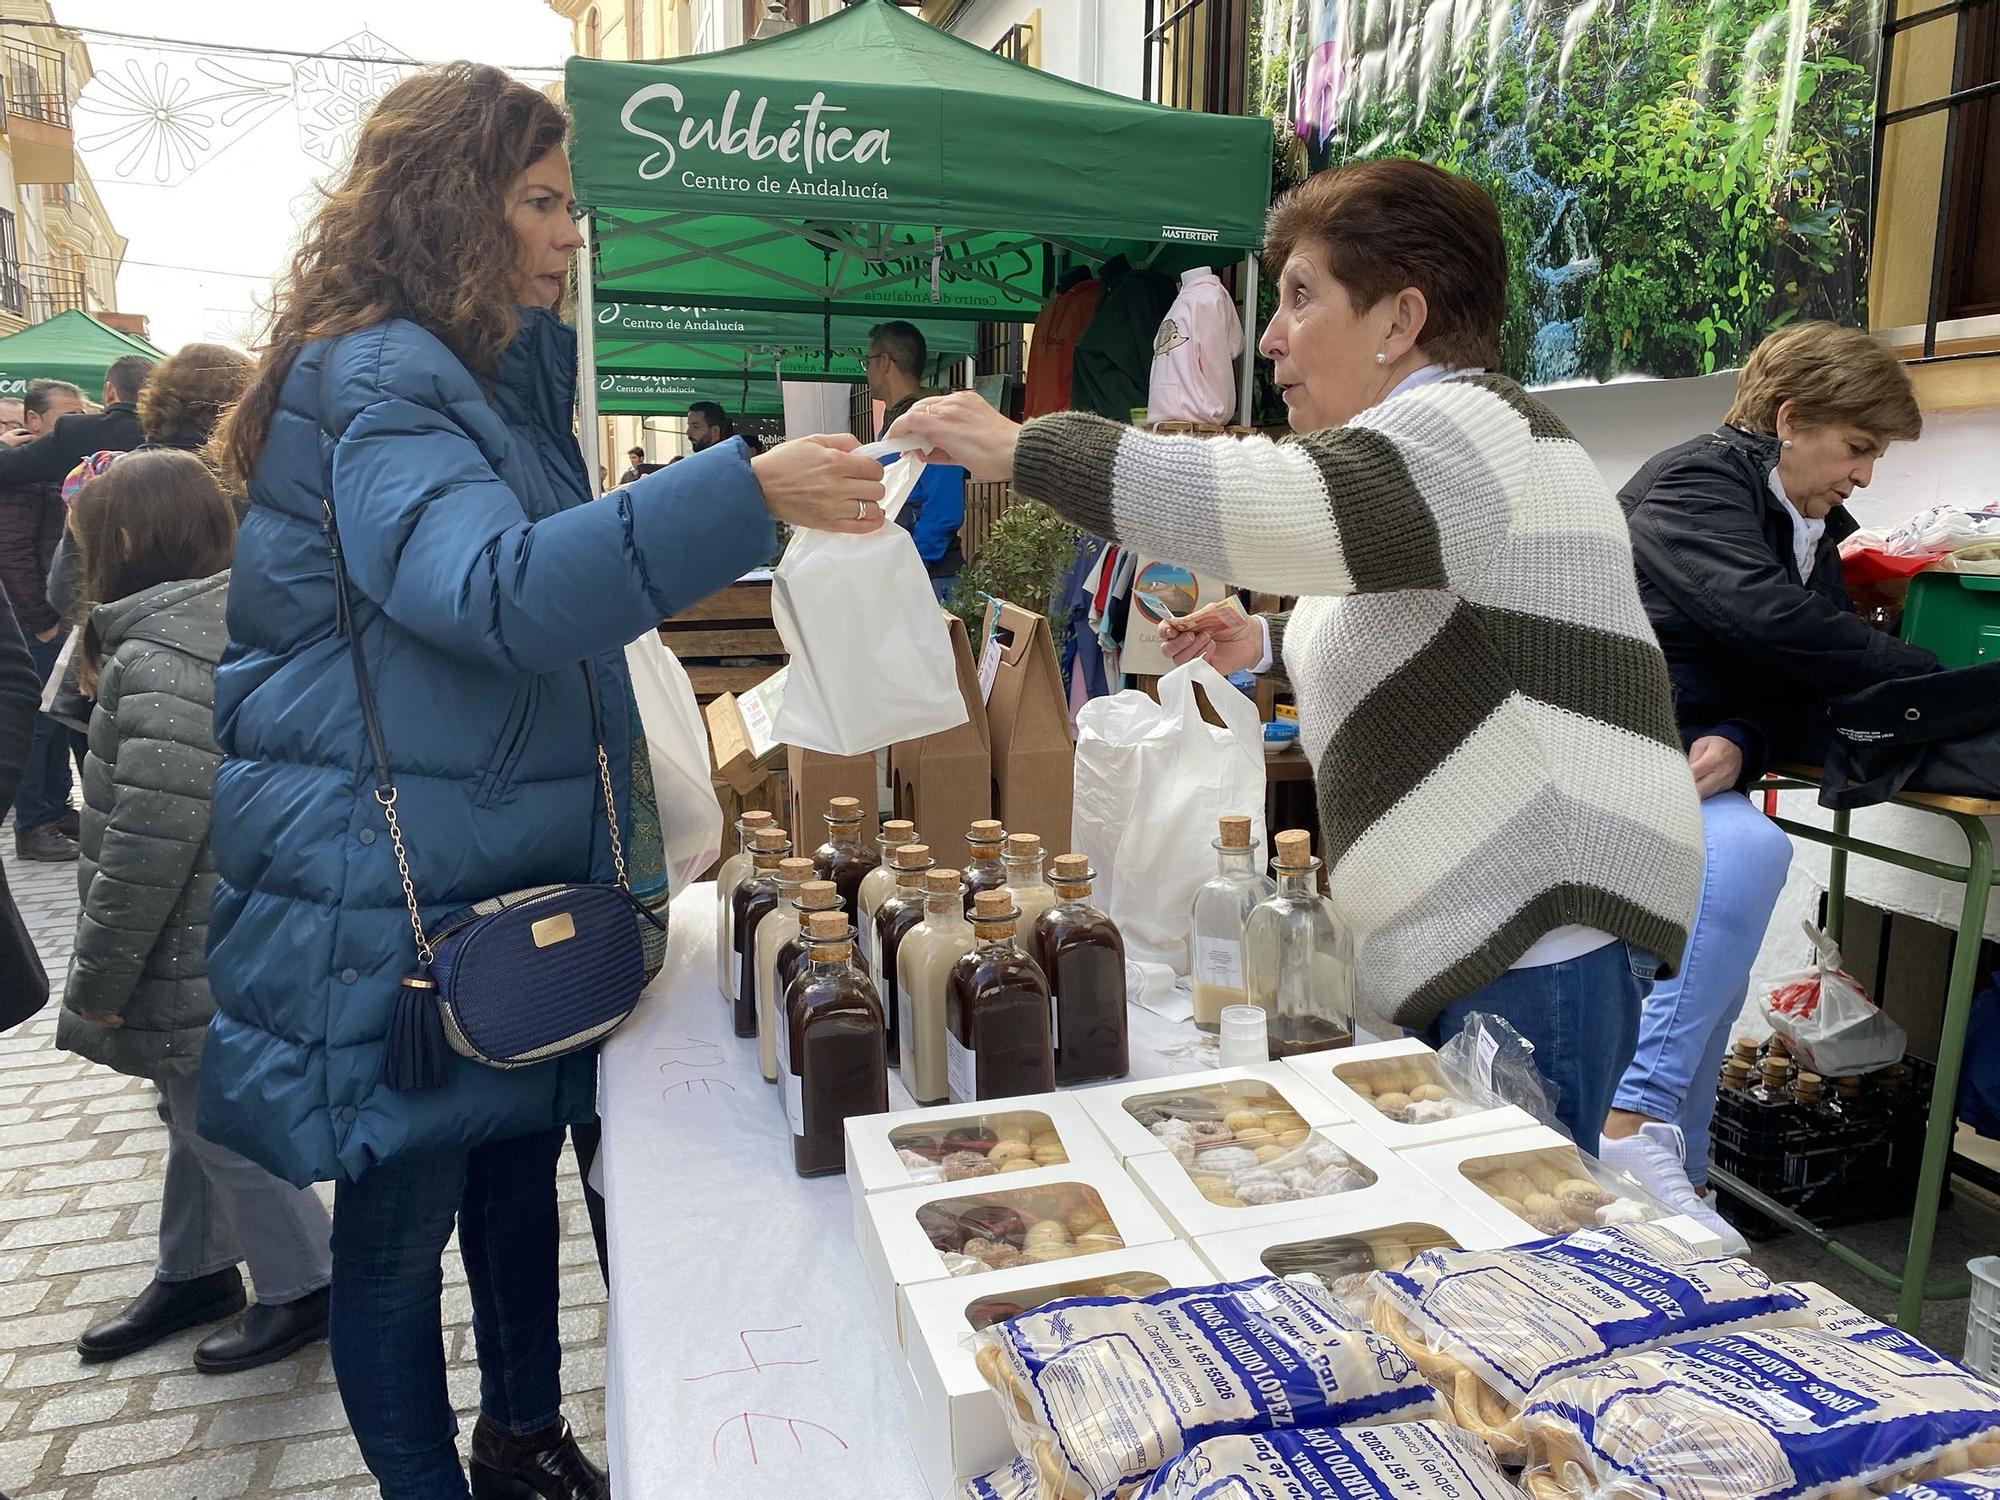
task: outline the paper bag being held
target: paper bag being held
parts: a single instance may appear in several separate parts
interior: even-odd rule
[[[907,455],[890,464],[885,476],[884,525],[863,536],[804,530],[795,534],[773,576],[773,617],[790,657],[787,687],[773,730],[787,745],[844,756],[865,755],[892,744],[953,728],[966,721],[948,631],[912,536],[894,522],[924,466],[922,459]],[[877,444],[855,451],[877,459],[896,452],[895,445]]]

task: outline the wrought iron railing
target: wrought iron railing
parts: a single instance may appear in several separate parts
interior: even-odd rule
[[[5,107],[9,114],[68,129],[71,125],[70,104],[67,81],[67,60],[61,52],[25,42],[9,41],[0,46],[0,64],[5,74]]]
[[[0,309],[18,318],[27,319],[30,296],[22,273],[23,269],[17,262],[0,260]]]
[[[1028,64],[1033,27],[1026,23],[1019,23],[1009,28],[988,50],[994,54],[1015,62]]]
[[[1144,97],[1149,101],[1204,113],[1239,114],[1245,111],[1247,86],[1248,0],[1146,0],[1142,66]]]
[[[26,284],[29,322],[40,322],[69,310],[87,310],[86,280],[81,272],[63,267],[30,264],[20,267]]]

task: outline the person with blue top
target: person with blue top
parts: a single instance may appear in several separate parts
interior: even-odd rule
[[[335,1375],[360,1449],[386,1500],[600,1500],[609,1483],[579,1449],[561,1415],[556,1167],[565,1126],[593,1118],[597,1067],[591,1050],[504,1071],[451,1055],[441,1088],[397,1090],[383,1076],[391,1013],[417,948],[376,786],[345,629],[355,633],[374,684],[412,876],[428,922],[473,902],[541,883],[609,881],[614,861],[600,791],[589,674],[623,842],[633,847],[632,762],[643,755],[623,647],[771,555],[775,520],[858,533],[881,524],[882,472],[846,436],[791,442],[753,460],[732,440],[596,501],[574,432],[576,337],[556,316],[579,247],[560,107],[492,67],[459,63],[410,77],[387,93],[361,128],[351,164],[314,211],[276,300],[262,365],[223,436],[226,465],[247,491],[217,690],[211,981],[218,1007],[201,1067],[200,1131],[296,1184],[335,1183],[330,1331]],[[457,1225],[482,1376],[469,1479],[461,1467],[440,1328],[441,1255]],[[345,620],[335,593],[329,527],[345,553],[352,609]]]
[[[912,534],[941,605],[950,598],[964,563],[960,534],[965,512],[967,472],[955,464],[935,463],[927,466],[898,514],[897,523]],[[887,405],[881,428],[884,434],[923,397],[937,393],[924,387],[921,376],[928,362],[927,343],[920,329],[906,321],[890,321],[871,328],[866,370],[871,398]]]

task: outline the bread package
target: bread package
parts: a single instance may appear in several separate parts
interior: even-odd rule
[[[1300,1500],[1304,1497],[1338,1497],[1343,1500],[1520,1500],[1520,1491],[1505,1477],[1483,1445],[1449,1423],[1421,1421],[1374,1427],[1280,1430],[1208,1439],[1161,1469],[1138,1493],[1138,1500]]]
[[[1849,1338],[1813,1326],[1720,1333],[1616,1357],[1542,1387],[1519,1418],[1531,1463],[1523,1478],[1533,1500],[1861,1500],[1900,1485],[2000,1462],[2000,1391],[1910,1339],[1900,1344]]]
[[[964,1481],[958,1488],[954,1500],[1041,1500],[1043,1491],[1034,1467],[1026,1459],[1016,1458],[1012,1463],[991,1473]]]
[[[1435,1393],[1396,1346],[1343,1320],[1323,1286],[1267,1278],[1125,1298],[1082,1298],[1051,1304],[978,1334],[973,1347],[979,1371],[998,1394],[1017,1449],[1036,1472],[1046,1500],[1106,1500],[1127,1495],[1162,1465],[1212,1437],[1272,1429],[1420,1419],[1442,1415]]]
[[[1739,1259],[1701,1257],[1670,1231],[1648,1223],[1577,1232],[1568,1237],[1509,1249],[1425,1252],[1401,1270],[1375,1275],[1375,1327],[1404,1350],[1447,1400],[1456,1419],[1512,1462],[1522,1455],[1518,1410],[1542,1383],[1622,1351],[1646,1348],[1719,1328],[1813,1323],[1804,1298]]]
[[[1916,1482],[1895,1490],[1888,1500],[2000,1500],[2000,1467],[1989,1467],[1940,1479]]]

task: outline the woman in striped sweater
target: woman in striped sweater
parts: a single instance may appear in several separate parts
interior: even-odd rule
[[[1532,1042],[1574,1137],[1593,1146],[1616,1083],[1633,1051],[1645,987],[1680,959],[1701,876],[1702,836],[1694,782],[1676,730],[1666,667],[1638,597],[1624,516],[1589,457],[1553,414],[1489,368],[1496,363],[1508,277],[1498,211],[1477,185],[1422,163],[1380,160],[1321,173],[1274,206],[1266,239],[1280,304],[1262,339],[1299,440],[1159,437],[1075,412],[1012,425],[973,394],[926,399],[897,428],[983,481],[1007,480],[1092,533],[1258,591],[1301,596],[1293,612],[1254,621],[1207,613],[1184,622],[1169,649],[1178,661],[1201,654],[1222,669],[1281,672],[1298,695],[1303,742],[1314,764],[1331,898],[1355,938],[1363,1006],[1440,1041],[1476,1012],[1501,1014]]]

